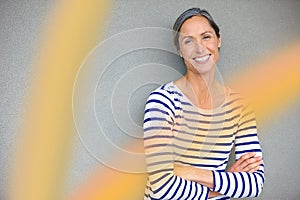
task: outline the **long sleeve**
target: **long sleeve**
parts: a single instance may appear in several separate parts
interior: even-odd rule
[[[174,159],[174,153],[172,143],[174,136],[172,129],[176,119],[177,113],[180,109],[178,106],[178,99],[176,99],[172,93],[162,89],[158,89],[152,92],[147,101],[145,110],[144,121],[144,145],[146,156],[147,167],[148,173],[147,192],[145,195],[145,199],[186,199],[207,199],[209,190],[208,188],[195,182],[189,181],[173,174],[174,166],[173,167]]]
[[[235,198],[252,197],[257,197],[261,192],[263,188],[264,178],[264,164],[262,163],[258,171],[252,173],[244,172],[223,172],[213,171],[214,181],[214,186],[213,190],[225,195]],[[254,114],[250,108],[247,106],[242,109],[238,125],[238,129],[235,135],[235,149],[236,159],[238,159],[244,154],[250,152],[255,152],[257,156],[262,156],[262,152],[257,135],[256,121]]]

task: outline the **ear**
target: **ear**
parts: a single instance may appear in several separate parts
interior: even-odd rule
[[[221,46],[222,40],[221,34],[220,37],[218,39],[218,48],[222,47]]]
[[[178,50],[178,53],[181,58],[183,57],[181,51],[182,50]]]

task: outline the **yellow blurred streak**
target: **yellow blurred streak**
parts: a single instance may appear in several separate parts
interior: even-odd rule
[[[87,53],[95,46],[100,34],[101,29],[99,27],[103,28],[110,5],[109,1],[100,0],[96,1],[90,0],[83,1],[79,0],[66,0],[58,3],[51,14],[42,41],[42,46],[39,60],[36,62],[37,70],[33,81],[28,99],[28,108],[23,120],[23,125],[15,152],[14,164],[10,176],[10,182],[9,199],[16,200],[47,200],[62,199],[64,180],[68,162],[70,150],[72,142],[72,137],[75,131],[72,116],[72,92],[77,70]]]
[[[93,173],[93,178],[88,180],[81,189],[74,193],[70,198],[70,200],[100,200],[104,199],[109,200],[121,199],[128,200],[134,200],[143,199],[144,194],[144,190],[146,182],[146,174],[130,174],[113,170],[109,168],[105,167],[105,168]]]
[[[243,72],[235,77],[232,82],[231,86],[245,95],[249,99],[255,110],[258,121],[263,121],[283,111],[286,106],[296,101],[300,96],[300,41],[298,40],[290,44],[284,46],[262,60],[261,59],[251,65],[250,69],[247,73]]]
[[[147,176],[146,173],[131,173],[121,172],[105,166],[102,166],[95,171],[90,173],[92,174],[81,184],[79,188],[70,195],[69,200],[100,200],[104,199],[109,200],[121,199],[126,200],[134,200],[143,199]],[[128,145],[125,149],[131,152],[144,152],[143,147],[143,142],[141,141]],[[114,159],[119,160],[124,163],[128,162],[126,158],[122,158],[119,156],[115,156]]]

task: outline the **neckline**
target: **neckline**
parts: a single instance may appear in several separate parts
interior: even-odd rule
[[[207,113],[211,113],[217,111],[221,109],[224,109],[224,105],[228,102],[228,99],[230,88],[226,87],[228,86],[224,86],[225,88],[225,98],[223,102],[224,103],[221,103],[218,107],[210,109],[201,108],[193,104],[189,98],[181,91],[181,89],[174,84],[174,81],[172,81],[171,84],[182,96],[189,104],[191,104],[192,107],[199,111]]]

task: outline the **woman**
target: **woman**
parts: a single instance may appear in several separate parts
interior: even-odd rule
[[[186,74],[176,81],[163,85],[151,93],[146,104],[144,120],[144,144],[147,162],[148,178],[144,199],[222,199],[250,197],[258,196],[262,191],[264,180],[264,168],[261,148],[257,136],[256,122],[253,112],[240,95],[229,88],[219,83],[215,78],[216,63],[219,59],[219,50],[221,46],[221,38],[218,26],[207,11],[197,8],[191,8],[180,15],[174,24],[173,29],[175,34],[174,41],[179,54],[183,58],[186,68]],[[225,172],[231,149],[235,149],[236,162]]]

